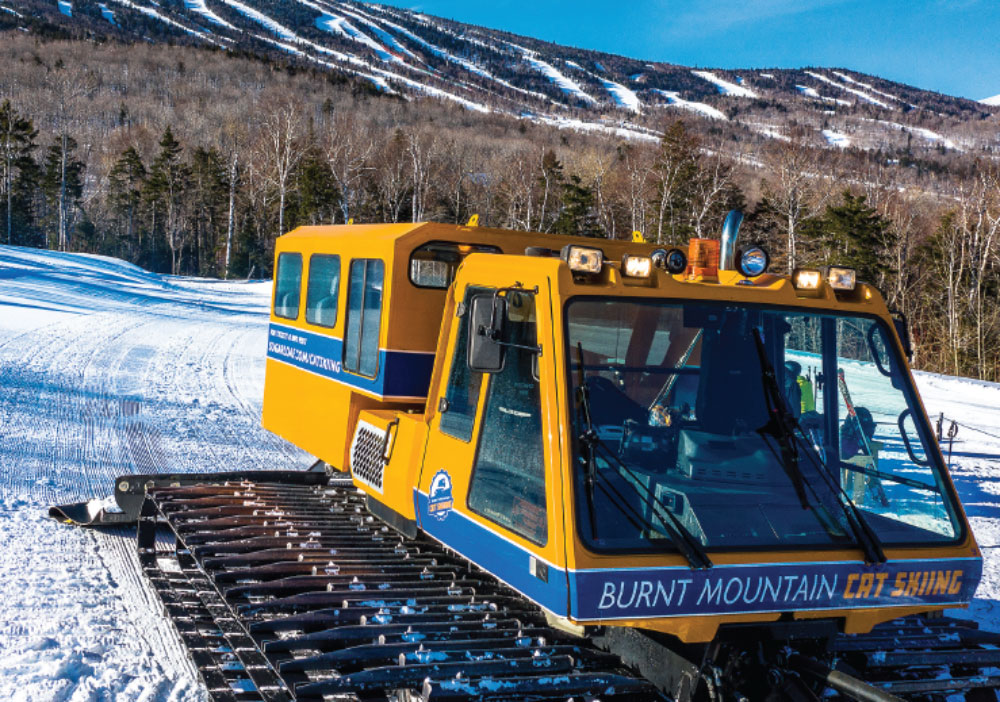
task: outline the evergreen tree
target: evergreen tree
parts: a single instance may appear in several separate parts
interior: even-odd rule
[[[12,212],[12,230],[14,234],[13,244],[43,248],[47,245],[44,234],[36,224],[45,199],[40,196],[42,175],[42,168],[33,158],[27,156],[19,159],[17,172],[12,185],[12,194],[10,211]]]
[[[552,229],[556,233],[579,236],[600,236],[601,234],[597,225],[597,218],[594,210],[595,198],[592,190],[582,184],[580,177],[574,174],[570,176],[569,181],[562,184],[562,207]]]
[[[194,233],[195,257],[198,275],[217,275],[219,271],[217,259],[222,241],[222,233],[227,223],[226,217],[228,206],[229,185],[226,166],[219,151],[214,147],[207,149],[198,146],[193,154],[190,168],[191,178],[191,213],[189,230]]]
[[[181,158],[182,148],[168,125],[159,143],[160,150],[151,167],[144,191],[144,198],[151,210],[151,232],[154,236],[161,231],[170,254],[170,271],[175,275],[179,273],[180,261],[185,238],[182,215],[187,191],[190,185],[190,168]]]
[[[34,163],[30,155],[36,146],[35,141],[37,134],[30,119],[19,115],[7,99],[0,106],[0,165],[3,169],[2,175],[3,203],[6,240],[8,244],[14,243],[13,236],[15,216],[15,201],[17,194],[15,187],[16,173],[22,177],[33,173],[24,174],[24,170],[32,171]],[[22,218],[26,218],[27,213],[22,213]]]
[[[302,224],[332,224],[340,205],[336,184],[326,158],[315,143],[310,143],[297,170],[298,187],[296,189],[298,195],[294,212],[290,213],[288,226],[293,227]]]
[[[809,223],[808,231],[823,248],[822,260],[855,268],[858,278],[879,285],[892,270],[889,258],[883,254],[894,242],[894,235],[890,223],[875,210],[867,205],[865,195],[854,196],[848,191],[844,191],[842,204],[828,206],[821,217]]]
[[[142,192],[147,176],[147,171],[140,156],[134,147],[128,147],[121,155],[115,163],[109,175],[107,202],[110,211],[124,226],[123,247],[132,254],[133,261],[141,251],[142,245],[142,228],[138,227],[136,220],[142,199]]]
[[[73,224],[74,209],[78,209],[83,190],[83,173],[86,165],[74,156],[78,143],[67,134],[62,134],[47,148],[41,184],[46,206],[49,234],[49,247],[64,251],[69,249],[69,232]]]

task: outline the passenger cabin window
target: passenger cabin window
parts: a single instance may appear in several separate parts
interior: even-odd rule
[[[381,320],[384,268],[383,261],[376,259],[356,259],[351,262],[344,347],[344,366],[346,370],[370,377],[375,377],[378,366],[379,340]]]
[[[274,312],[275,316],[288,319],[297,319],[299,310],[302,269],[302,255],[297,253],[280,253],[278,259],[274,298]]]
[[[412,252],[410,259],[410,281],[418,287],[445,289],[450,285],[461,261],[470,253],[502,253],[501,249],[495,246],[462,244],[451,242],[430,242],[419,247]]]
[[[537,343],[534,299],[532,295],[512,293],[508,307],[507,339],[516,346],[507,347],[503,371],[491,375],[484,408],[480,441],[469,490],[468,503],[471,510],[538,544],[547,542],[546,498],[539,383],[533,372],[535,352],[521,347],[533,347]]]
[[[340,257],[335,255],[312,255],[309,262],[306,309],[306,319],[308,323],[332,328],[336,324],[340,279]]]
[[[439,423],[440,430],[444,433],[466,442],[471,441],[482,381],[482,373],[470,370],[467,362],[468,346],[468,326],[471,315],[471,302],[474,295],[486,292],[485,288],[469,287],[466,291],[464,303],[461,308],[454,354],[445,395],[445,407]]]

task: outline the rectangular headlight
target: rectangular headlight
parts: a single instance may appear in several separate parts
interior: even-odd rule
[[[827,269],[827,281],[831,288],[838,291],[851,291],[855,289],[856,285],[856,272],[854,269],[842,267],[831,267]]]
[[[576,273],[597,274],[601,272],[604,258],[604,254],[602,250],[598,248],[585,247],[574,245],[566,245],[561,252],[561,257],[568,265],[572,271]]]
[[[649,278],[653,269],[651,257],[631,255],[627,254],[623,256],[621,269],[624,276],[635,278]]]
[[[798,290],[814,291],[819,289],[821,278],[821,271],[813,269],[797,269],[793,272],[792,279],[793,285]]]

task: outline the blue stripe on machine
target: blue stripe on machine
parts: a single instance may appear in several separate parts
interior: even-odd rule
[[[859,562],[840,562],[722,565],[698,571],[687,568],[631,569],[574,571],[570,573],[571,617],[579,621],[624,618],[635,619],[714,614],[732,614],[774,611],[793,611],[924,605],[954,604],[971,600],[981,576],[982,560],[977,558],[894,560],[878,567]]]
[[[379,350],[378,373],[375,378],[369,378],[345,371],[342,366],[343,343],[340,338],[325,335],[272,322],[269,327],[267,353],[268,358],[383,397],[426,397],[435,358],[433,353]]]
[[[548,584],[529,573],[530,551],[451,508],[443,519],[428,512],[428,497],[415,489],[415,503],[422,530],[501,579],[537,603],[560,616],[567,616],[566,599],[568,586],[570,618],[577,621],[656,618],[782,611],[832,610],[883,607],[952,605],[970,601],[982,576],[982,558],[898,559],[876,567],[859,561],[717,565],[707,570],[698,571],[683,567],[564,570],[548,564]]]
[[[417,513],[423,530],[431,536],[505,582],[541,606],[560,616],[566,616],[568,599],[566,572],[548,563],[547,583],[530,572],[530,552],[451,508],[444,519],[428,515],[428,496],[414,489]]]

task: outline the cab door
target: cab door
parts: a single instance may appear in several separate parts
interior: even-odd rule
[[[545,279],[537,287],[505,288],[504,283],[467,285],[456,284],[456,308],[448,335],[447,362],[435,389],[425,455],[415,501],[420,527],[428,534],[559,616],[565,616],[569,604],[562,529],[561,478],[556,469],[560,453],[557,427],[552,420],[556,403],[549,285]],[[472,300],[477,295],[493,296],[497,292],[507,298],[504,368],[494,373],[478,373],[468,367],[468,347]]]

